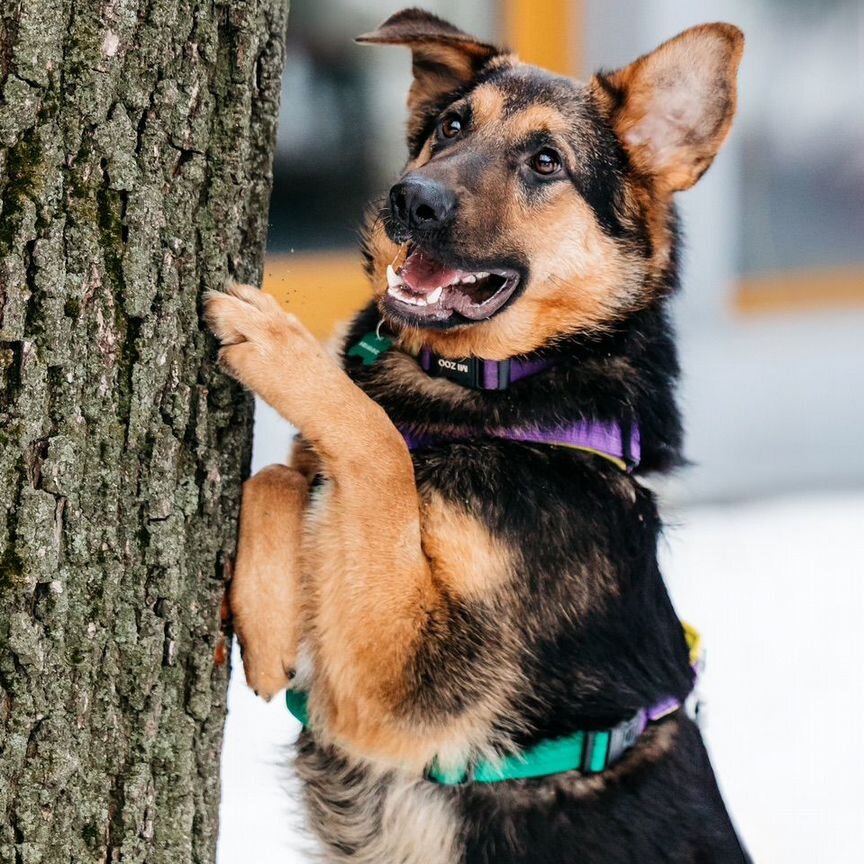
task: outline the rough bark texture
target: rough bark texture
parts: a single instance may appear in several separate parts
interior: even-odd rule
[[[219,792],[218,771],[227,681],[219,616],[226,558],[232,552],[241,478],[249,465],[251,402],[214,369],[214,343],[199,327],[201,290],[220,287],[228,276],[255,281],[263,253],[287,9],[286,0],[2,0],[0,10],[0,862],[206,862],[214,860]]]

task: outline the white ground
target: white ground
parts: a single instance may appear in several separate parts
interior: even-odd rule
[[[707,644],[709,664],[701,686],[707,702],[707,738],[727,802],[757,863],[857,864],[864,858],[864,637],[864,492],[775,499],[731,506],[703,506],[667,514],[670,525],[662,553],[668,583],[681,616],[700,628]],[[302,854],[296,789],[291,789],[281,750],[294,739],[298,727],[279,699],[266,705],[245,688],[236,653],[223,760],[222,829],[218,864],[297,864],[311,860]]]

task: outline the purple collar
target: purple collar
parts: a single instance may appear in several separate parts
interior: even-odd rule
[[[629,435],[624,433],[621,424],[610,422],[582,421],[553,429],[501,429],[441,435],[417,433],[406,428],[400,430],[410,450],[418,450],[444,443],[489,438],[562,446],[592,452],[609,460],[628,473],[632,472],[639,463],[641,454],[639,429],[635,426],[630,427]]]
[[[513,358],[497,361],[474,358],[449,359],[441,357],[427,348],[422,348],[418,358],[420,366],[433,377],[445,377],[465,386],[475,389],[497,391],[506,390],[510,384],[549,368],[550,364],[542,360],[525,361]]]

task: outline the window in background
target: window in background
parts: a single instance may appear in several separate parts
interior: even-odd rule
[[[740,237],[738,270],[742,277],[738,307],[752,310],[864,300],[864,4],[858,0],[761,0],[740,6],[754,38],[747,40],[746,84],[737,133],[740,149]]]

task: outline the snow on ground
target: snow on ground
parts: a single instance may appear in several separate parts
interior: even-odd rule
[[[709,659],[701,688],[707,703],[707,739],[726,800],[755,860],[761,864],[811,864],[856,864],[864,848],[864,673],[864,491],[759,501],[731,506],[705,506],[671,513],[661,555],[669,586],[681,616],[702,630]],[[299,728],[279,698],[266,705],[245,688],[240,661],[235,651],[223,761],[222,825],[218,864],[298,864],[312,860],[303,854],[297,789],[291,787],[284,750]]]
[[[861,861],[864,844],[864,725],[864,637],[864,492],[760,501],[728,507],[706,507],[677,514],[677,526],[668,529],[662,565],[680,616],[699,627],[706,643],[707,663],[703,689],[707,704],[707,741],[728,804],[756,862],[847,864]]]

